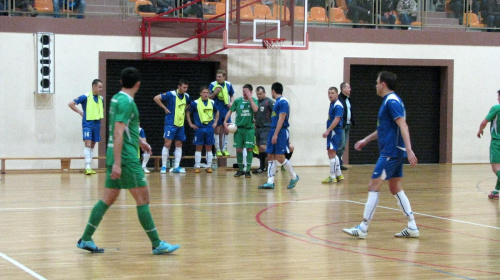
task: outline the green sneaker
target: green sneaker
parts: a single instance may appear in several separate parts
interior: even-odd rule
[[[333,178],[329,176],[327,178],[321,181],[324,184],[328,184],[337,182],[337,179],[335,178]]]
[[[295,179],[291,179],[289,185],[288,184],[287,189],[291,189],[295,187],[297,183],[300,179],[298,175],[297,175]]]
[[[344,176],[342,175],[336,177],[336,181],[339,181],[344,180]]]
[[[216,152],[216,156],[218,157],[222,157],[223,156],[221,151],[219,150],[217,151]]]
[[[230,153],[226,150],[225,150],[222,152],[223,156],[230,156]]]

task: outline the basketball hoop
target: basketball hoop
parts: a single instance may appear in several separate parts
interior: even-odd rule
[[[282,44],[285,40],[284,38],[264,38],[262,39],[263,47],[266,47],[268,50],[268,54],[272,56],[276,56],[276,55],[280,54],[280,52]]]

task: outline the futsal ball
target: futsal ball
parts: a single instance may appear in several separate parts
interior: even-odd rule
[[[237,126],[234,124],[229,124],[228,127],[228,131],[231,133],[235,133],[237,130]]]

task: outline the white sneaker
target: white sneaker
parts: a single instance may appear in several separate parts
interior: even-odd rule
[[[149,174],[151,172],[145,167],[144,166],[143,170],[145,174]]]
[[[395,234],[394,236],[397,237],[414,238],[418,238],[419,236],[419,232],[418,228],[416,229],[411,229],[408,227],[407,227],[400,232]]]
[[[343,232],[347,234],[352,236],[357,237],[360,239],[365,239],[367,235],[367,232],[362,231],[359,225],[358,225],[355,227],[347,229],[343,229]]]

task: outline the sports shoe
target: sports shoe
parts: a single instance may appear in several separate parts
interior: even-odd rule
[[[340,167],[341,170],[347,170],[348,168],[346,166],[342,165]]]
[[[85,170],[85,174],[88,175],[92,174],[96,174],[97,173],[93,170],[89,168]]]
[[[162,166],[160,173],[163,174],[165,174],[167,171],[166,166]]]
[[[289,185],[288,184],[287,189],[291,189],[295,187],[300,178],[299,177],[297,174],[295,179],[291,179]]]
[[[400,232],[395,234],[394,236],[397,237],[416,238],[419,237],[419,232],[418,228],[414,230],[415,229],[409,229],[411,228],[407,227]]]
[[[151,172],[145,167],[144,166],[143,170],[145,174],[149,174]]]
[[[489,195],[488,193],[488,198],[491,199],[499,199],[499,193],[496,193],[495,195],[494,191],[491,191]]]
[[[84,241],[80,238],[77,243],[77,247],[81,249],[87,250],[93,253],[104,253],[104,249],[98,248],[92,240],[90,241]]]
[[[357,237],[360,239],[365,239],[367,235],[367,232],[365,232],[361,229],[359,225],[356,226],[352,228],[347,229],[343,229],[343,232],[347,234],[352,236]]]
[[[216,156],[219,157],[223,156],[222,152],[219,150],[217,151],[216,152]]]
[[[230,153],[226,150],[225,150],[222,152],[223,156],[230,156]]]
[[[207,173],[213,173],[213,171],[211,167],[208,167],[206,170]]]
[[[334,183],[338,181],[337,180],[336,178],[333,178],[329,176],[327,178],[321,181],[324,184]]]
[[[153,254],[156,255],[168,254],[173,252],[180,248],[180,245],[172,245],[164,241],[161,241],[158,247],[155,248],[155,247],[152,248]]]
[[[174,173],[186,173],[185,169],[180,167],[180,166],[173,168],[171,172]]]
[[[264,171],[264,169],[260,168],[253,170],[252,173],[257,174],[263,173]]]
[[[238,170],[234,175],[234,177],[239,177],[245,175],[245,172],[244,172],[240,170]]]
[[[337,182],[343,180],[344,180],[344,176],[342,175],[336,177]]]
[[[200,168],[195,168],[194,171],[194,173],[200,173]]]
[[[252,177],[250,172],[248,171],[243,173],[245,174],[245,178],[251,178]]]
[[[266,183],[257,187],[259,188],[257,189],[274,189],[274,184]]]

